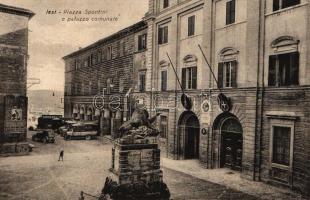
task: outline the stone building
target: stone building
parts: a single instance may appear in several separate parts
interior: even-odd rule
[[[306,194],[310,186],[310,137],[309,133],[310,115],[310,66],[310,43],[310,6],[308,0],[192,0],[149,0],[149,9],[144,18],[148,28],[146,63],[147,85],[145,93],[135,93],[136,97],[145,100],[145,104],[150,111],[162,113],[157,123],[162,132],[160,139],[162,154],[174,159],[199,159],[207,168],[218,168],[227,167],[240,171],[242,177],[254,180],[269,182],[298,190]],[[191,99],[194,106],[189,110],[184,109],[180,101],[182,93],[181,87]],[[198,45],[200,45],[212,70],[208,66]],[[226,96],[228,100],[219,95],[220,93]],[[177,79],[173,67],[178,75]]]
[[[127,119],[130,113],[129,95],[135,90],[141,91],[145,90],[145,60],[146,44],[147,34],[146,36],[147,27],[145,22],[141,21],[114,34],[98,41],[84,48],[82,48],[64,57],[65,65],[65,99],[64,97],[65,109],[64,114],[66,118],[74,118],[75,120],[100,122],[101,134],[108,135],[113,134],[123,120]]]
[[[28,23],[34,13],[29,10],[24,9],[1,4],[0,5],[0,83],[0,153],[26,153],[28,150],[28,144],[24,143],[26,141],[27,127],[27,99],[26,95],[27,85],[27,71],[28,49]]]

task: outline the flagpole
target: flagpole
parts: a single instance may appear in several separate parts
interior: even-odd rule
[[[208,61],[199,43],[198,46],[206,62],[208,66],[215,81],[218,89],[219,89],[220,92],[222,92],[220,86],[219,88],[219,83],[216,77],[215,76],[215,75],[211,67],[211,66]]]
[[[184,88],[183,88],[177,73],[175,68],[171,60],[171,58],[170,58],[168,53],[166,52],[168,58],[173,69],[176,76],[178,82],[181,88],[183,95],[184,93]]]

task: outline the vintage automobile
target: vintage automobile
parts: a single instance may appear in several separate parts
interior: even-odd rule
[[[72,125],[78,123],[75,121],[65,121],[63,126],[59,127],[58,132],[61,136],[64,136],[65,132],[66,134],[68,130],[72,128]]]
[[[32,141],[36,141],[46,143],[54,143],[55,141],[55,134],[53,130],[51,129],[37,129],[35,134],[32,135]]]
[[[97,137],[98,129],[98,124],[90,122],[88,123],[77,123],[72,125],[66,133],[64,133],[64,138],[65,140],[76,139],[74,138],[81,139],[85,139],[87,140],[94,139]]]

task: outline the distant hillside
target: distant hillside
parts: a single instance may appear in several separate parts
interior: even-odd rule
[[[42,90],[29,90],[28,92],[27,90],[28,102],[28,107],[29,113],[31,113],[35,112],[35,113],[39,112],[43,114],[63,114],[63,99],[64,95],[62,91]]]

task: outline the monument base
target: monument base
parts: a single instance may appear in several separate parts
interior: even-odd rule
[[[103,196],[101,200],[106,199],[107,195],[110,199],[117,200],[167,200],[170,198],[170,193],[168,187],[163,181],[163,173],[160,167],[160,149],[158,149],[158,145],[154,143],[148,144],[145,143],[123,144],[116,142],[112,150],[112,160],[111,173],[110,177],[107,177],[104,187],[102,191]]]

